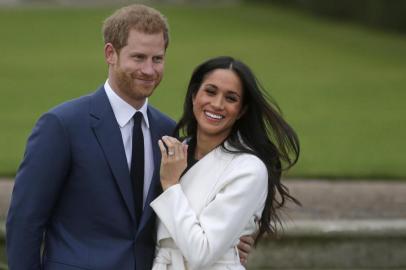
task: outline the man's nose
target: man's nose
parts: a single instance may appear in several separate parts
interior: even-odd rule
[[[154,73],[154,65],[152,61],[153,60],[146,60],[142,65],[142,66],[141,70],[143,74],[148,75],[153,75]]]

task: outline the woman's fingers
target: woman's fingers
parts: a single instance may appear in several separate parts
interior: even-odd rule
[[[167,156],[171,158],[178,159],[184,159],[185,157],[184,151],[184,147],[182,143],[180,142],[175,138],[168,136],[163,136],[162,139],[165,144],[167,148]]]
[[[167,153],[166,149],[162,140],[158,140],[158,144],[161,152],[162,159],[167,159]]]
[[[162,157],[161,165],[160,169],[161,183],[163,190],[165,190],[171,186],[178,183],[182,173],[186,169],[187,163],[185,156],[184,145],[176,139],[168,136],[163,136],[158,142]]]
[[[174,151],[174,156],[172,156],[176,159],[182,158],[181,157],[181,155],[179,147],[180,142],[176,139],[172,137],[169,137],[170,142],[171,141]]]
[[[181,147],[181,151],[183,155],[183,158],[187,159],[187,156],[188,152],[187,154],[188,145],[183,143],[182,143],[180,147]]]
[[[162,139],[165,144],[167,148],[167,153],[168,157],[171,157],[175,155],[175,148],[173,143],[171,139],[171,137],[167,136],[163,136]]]
[[[178,139],[173,138],[172,142],[173,142],[175,146],[175,150],[176,158],[179,159],[184,159],[184,157],[182,143],[177,140]]]

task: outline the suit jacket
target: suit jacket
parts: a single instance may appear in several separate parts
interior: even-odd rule
[[[161,192],[159,178],[160,152],[156,142],[164,135],[172,134],[175,122],[152,107],[147,107],[153,145],[153,154],[155,170],[141,220],[138,229],[136,224],[130,176],[120,130],[103,86],[93,94],[60,105],[42,116],[37,123],[28,141],[24,157],[17,174],[7,221],[7,253],[10,270],[60,270],[89,269],[112,270],[143,270],[150,269],[153,260],[155,243],[155,216],[148,204]],[[40,252],[43,242],[43,254],[41,259]]]
[[[150,204],[159,217],[158,234],[158,249],[153,269],[244,269],[241,265],[236,247],[240,236],[246,234],[251,234],[257,229],[256,220],[261,216],[268,190],[268,176],[265,164],[256,156],[249,154],[235,154],[224,151],[221,147],[218,147],[205,156],[186,172],[178,184],[169,188]],[[178,258],[183,255],[184,259]]]

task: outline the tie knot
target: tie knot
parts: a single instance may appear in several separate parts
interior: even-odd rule
[[[139,111],[135,113],[133,117],[134,121],[134,125],[140,126],[142,121],[143,116],[141,112],[140,113]]]

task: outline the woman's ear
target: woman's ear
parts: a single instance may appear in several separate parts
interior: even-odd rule
[[[196,92],[192,94],[192,105],[196,104],[195,103],[195,100],[197,92],[196,90]]]
[[[248,105],[245,105],[241,110],[237,118],[238,119],[240,119],[246,112],[248,108]]]

